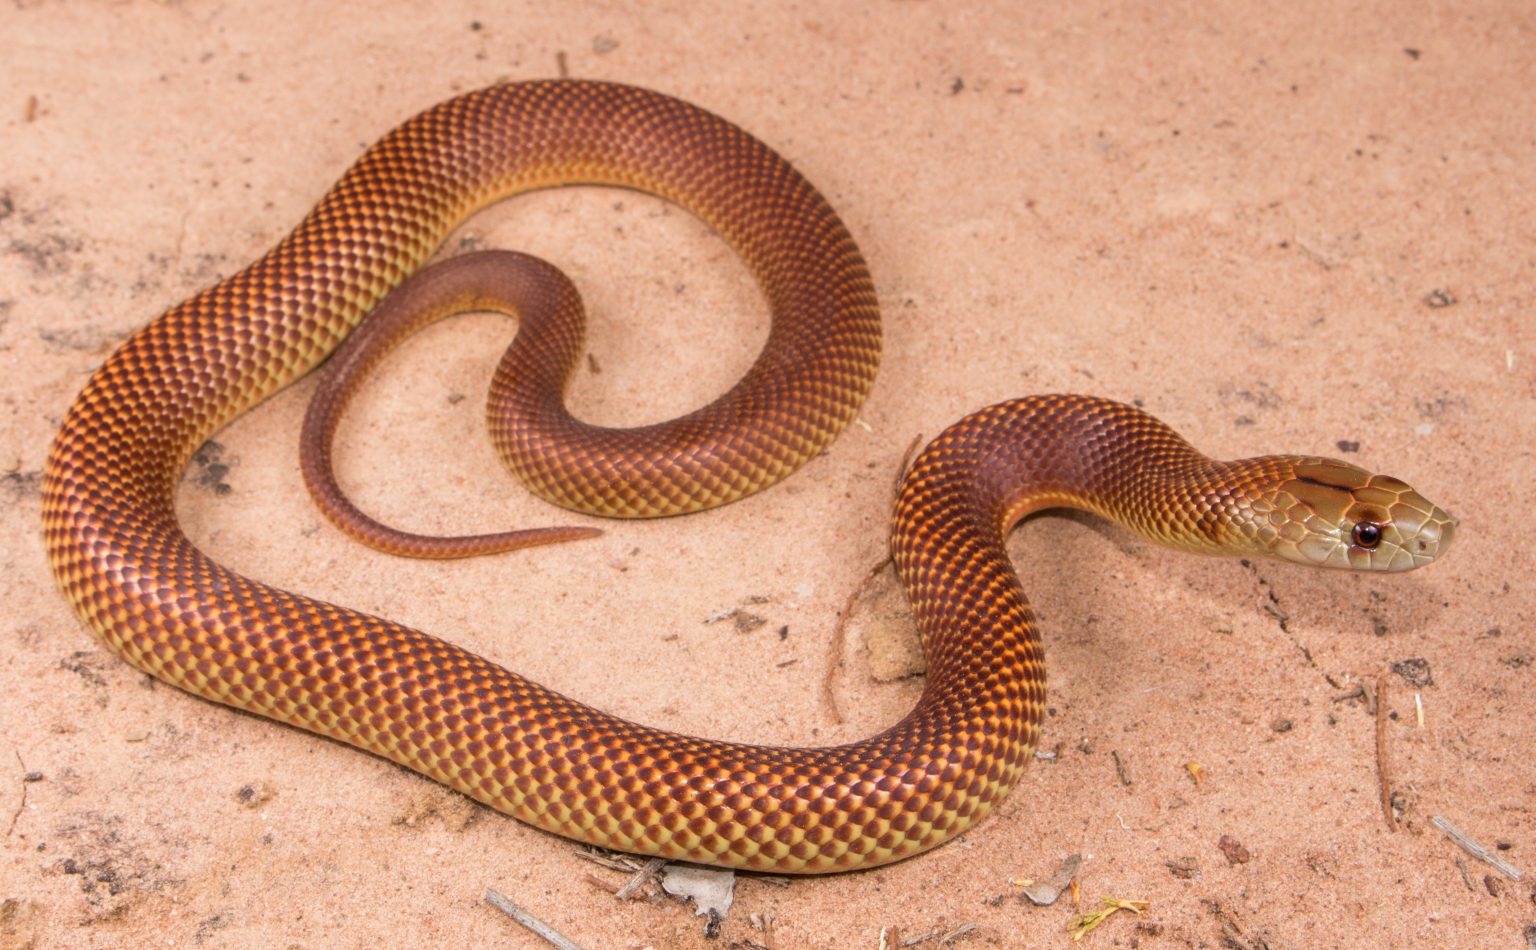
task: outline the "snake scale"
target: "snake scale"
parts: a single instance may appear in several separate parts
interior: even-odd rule
[[[252,265],[168,311],[135,333],[93,374],[68,411],[46,463],[42,527],[55,579],[86,624],[132,666],[194,694],[341,740],[399,763],[535,826],[608,848],[744,868],[809,873],[875,866],[934,847],[986,816],[1018,780],[1039,734],[1046,678],[1039,634],[1002,542],[1011,526],[1030,511],[1059,504],[1086,507],[1177,547],[1391,571],[1429,562],[1451,541],[1452,520],[1401,482],[1327,459],[1279,457],[1216,463],[1140,410],[1088,396],[1034,396],[982,409],[941,433],[913,462],[896,505],[891,547],[923,637],[929,668],[919,704],[899,722],[873,737],[829,748],[775,748],[699,739],[629,723],[573,701],[453,645],[396,623],[264,585],[215,564],[184,537],[173,508],[176,483],[192,452],[222,425],[322,362],[387,292],[418,271],[460,221],[485,204],[523,190],[570,183],[610,184],[653,192],[694,212],[724,236],[755,273],[771,309],[770,339],[744,380],[714,404],[671,423],[621,434],[570,420],[560,402],[566,372],[581,350],[581,329],[517,337],[538,384],[497,442],[537,493],[597,514],[646,516],[710,508],[774,483],[816,455],[851,421],[872,384],[882,342],[874,288],[854,240],[821,195],[773,151],[719,117],[661,94],[595,82],[559,81],[500,85],[447,100],[404,123],[366,151],[292,233]]]

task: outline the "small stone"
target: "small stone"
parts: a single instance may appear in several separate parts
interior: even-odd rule
[[[1433,678],[1427,658],[1415,657],[1406,659],[1392,665],[1392,671],[1406,681],[1409,685],[1420,689],[1433,685]]]
[[[1185,880],[1197,878],[1201,876],[1197,859],[1192,856],[1185,856],[1175,860],[1167,861],[1166,866],[1174,877]]]
[[[1222,835],[1219,840],[1218,845],[1230,865],[1247,864],[1251,859],[1251,854],[1242,844],[1235,839],[1227,835]]]
[[[277,791],[265,782],[254,782],[242,785],[235,795],[237,802],[248,808],[258,808],[275,797]]]
[[[1458,301],[1450,291],[1440,288],[1434,288],[1422,298],[1425,305],[1432,309],[1440,309],[1452,306]]]

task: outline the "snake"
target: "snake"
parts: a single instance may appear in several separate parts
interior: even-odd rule
[[[1004,545],[1013,524],[1043,507],[1080,506],[1176,548],[1378,571],[1401,571],[1431,562],[1451,543],[1455,521],[1401,481],[1334,460],[1300,455],[1216,462],[1139,408],[1091,396],[1028,396],[978,410],[943,431],[911,462],[895,504],[889,545],[922,638],[928,669],[915,707],[878,735],[828,747],[777,747],[692,737],[622,720],[555,692],[451,643],[383,618],[272,587],[216,564],[187,538],[175,515],[175,488],[194,451],[228,422],[319,365],[388,293],[422,270],[453,229],[476,209],[521,191],[566,184],[614,185],[654,193],[700,216],[746,261],[768,303],[771,325],[763,350],[740,383],[707,407],[673,422],[621,434],[572,419],[561,406],[564,382],[582,346],[580,328],[517,337],[535,380],[522,419],[495,438],[516,448],[519,472],[545,498],[602,516],[662,516],[722,505],[780,480],[822,452],[856,415],[872,385],[882,348],[879,308],[868,265],[827,200],[782,157],[731,123],[673,97],[622,85],[564,79],[496,85],[449,99],[404,122],[365,151],[290,234],[255,262],[168,310],[132,334],[92,374],[65,414],[43,472],[42,530],[54,579],[87,627],[132,667],[194,695],[342,741],[406,767],[533,826],[604,848],[744,869],[806,874],[873,867],[929,850],[983,820],[1018,782],[1041,733],[1046,673],[1040,632]]]

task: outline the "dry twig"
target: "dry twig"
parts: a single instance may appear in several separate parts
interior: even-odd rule
[[[822,695],[835,723],[842,724],[845,719],[836,699],[834,683],[836,677],[843,667],[843,650],[847,624],[859,599],[878,574],[893,560],[888,550],[880,561],[870,569],[849,595],[833,629],[829,648],[831,656],[822,684]],[[892,489],[893,505],[922,441],[922,433],[917,433],[903,454]]]
[[[35,777],[29,772],[18,750],[12,749],[18,763],[21,767],[22,775],[21,792],[19,802],[9,822],[6,837],[9,838],[14,831],[17,823],[26,806],[28,786],[31,782],[42,776],[40,775]]]
[[[544,940],[557,950],[583,950],[580,946],[562,935],[518,905],[492,889],[487,889],[484,899],[530,931]]]
[[[1431,822],[1470,855],[1490,865],[1514,881],[1522,880],[1522,872],[1494,855],[1478,842],[1458,829],[1442,816],[1437,815],[1432,817]]]
[[[923,436],[920,431],[913,439],[903,454],[902,458],[893,487],[893,498],[898,496],[922,441]]]
[[[615,892],[615,897],[620,900],[628,900],[642,887],[656,876],[666,863],[666,859],[653,857],[647,860],[641,868],[635,872],[625,884]]]
[[[974,923],[967,923],[949,931],[933,931],[899,941],[901,947],[909,947],[916,946],[931,940],[937,940],[936,947],[946,947],[954,941],[978,929],[978,925]],[[895,944],[896,939],[893,935],[891,943]]]
[[[1398,824],[1392,808],[1391,793],[1390,761],[1387,745],[1387,682],[1384,674],[1378,673],[1376,681],[1376,704],[1375,717],[1376,759],[1380,791],[1380,800],[1384,816],[1390,831],[1396,832]]]
[[[572,852],[576,857],[609,869],[627,873],[633,873],[642,867],[643,863],[632,856],[617,852],[609,852],[596,849],[584,849]]]
[[[835,697],[834,680],[843,667],[844,640],[848,621],[860,596],[886,566],[893,561],[888,552],[866,574],[850,593],[834,625],[829,648],[831,655],[822,684],[822,694],[836,724],[841,724],[846,721]]]

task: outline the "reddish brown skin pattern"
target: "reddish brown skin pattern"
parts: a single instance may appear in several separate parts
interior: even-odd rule
[[[536,490],[575,505],[615,485],[615,497],[588,505],[616,514],[705,507],[780,478],[823,449],[852,418],[872,383],[879,356],[879,316],[867,268],[847,231],[820,195],[781,159],[732,125],[674,99],[630,88],[577,81],[499,86],[450,100],[403,124],[370,149],[292,233],[252,266],[167,312],[130,338],[98,369],[68,412],[45,467],[44,536],[57,582],[93,631],[134,666],[189,692],[336,738],[390,758],[540,827],[605,846],[721,864],[786,871],[822,871],[881,863],[934,845],[971,821],[996,794],[996,767],[930,713],[879,737],[841,749],[771,749],[705,741],[624,722],[560,696],[450,644],[389,621],[272,588],[227,570],[196,551],[176,524],[174,486],[191,452],[223,424],[318,364],[384,294],[418,269],[456,223],[491,200],[531,188],[581,181],[651,190],[694,211],[721,232],[759,276],[773,322],[763,355],[713,416],[693,416],[675,430],[665,465],[648,441],[627,456],[638,461],[617,478],[605,470],[609,437],[590,431],[530,467]],[[579,340],[555,339],[542,356],[550,378],[579,354]],[[718,415],[741,424],[722,445],[705,438]],[[540,443],[546,433],[537,425],[504,438]]]
[[[604,847],[743,868],[805,874],[879,865],[932,848],[981,820],[1018,781],[1039,734],[1046,680],[1039,634],[1002,542],[1013,522],[1035,508],[1071,503],[1116,516],[1153,537],[1194,548],[1225,530],[1207,522],[1214,505],[1280,473],[1286,462],[1213,463],[1139,410],[1089,397],[1039,396],[982,409],[944,432],[915,460],[898,501],[891,546],[926,645],[929,672],[919,704],[900,722],[870,739],[831,748],[762,747],[699,739],[626,722],[566,698],[448,643],[400,624],[263,585],[215,564],[187,541],[175,519],[173,488],[191,452],[224,423],[317,365],[387,292],[420,267],[453,226],[481,205],[516,191],[591,181],[646,189],[683,204],[714,225],[750,264],[769,301],[773,324],[763,354],[740,384],[715,404],[668,425],[616,433],[568,418],[559,394],[582,346],[578,330],[529,336],[522,365],[494,382],[521,411],[493,427],[498,444],[540,495],[599,514],[649,516],[712,506],[773,483],[822,450],[853,417],[873,381],[881,341],[874,290],[855,244],[824,200],[778,156],[728,123],[674,99],[630,88],[574,81],[499,86],[450,100],[405,123],[370,149],[287,239],[250,267],[165,313],[133,336],[97,370],[67,413],[47,463],[42,502],[46,547],[58,583],[90,628],[135,667],[194,694],[341,740],[390,759],[541,828]]]
[[[514,380],[531,377],[546,383],[545,366],[552,340],[557,351],[579,354],[586,318],[576,289],[556,267],[529,255],[505,251],[484,251],[458,256],[425,268],[390,294],[331,357],[312,396],[300,436],[301,469],[309,492],[324,515],[352,537],[386,553],[421,558],[464,558],[601,535],[600,529],[578,526],[525,529],[470,536],[426,536],[393,528],[362,512],[343,491],[333,469],[333,441],[341,416],[361,381],[388,352],[412,334],[441,319],[469,311],[497,311],[520,319],[519,332],[504,358],[497,377]],[[498,417],[514,412],[529,417],[534,410],[527,399],[509,403],[506,396],[518,390],[506,385],[494,388],[486,410],[494,428]],[[567,365],[563,379],[535,396],[559,401],[571,373]]]

